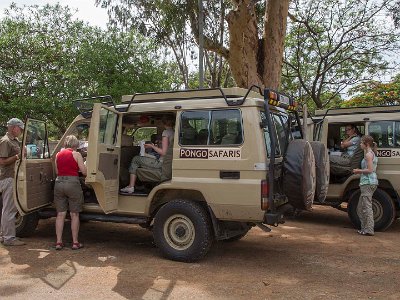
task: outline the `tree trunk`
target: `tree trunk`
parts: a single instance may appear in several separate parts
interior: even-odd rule
[[[277,90],[280,86],[282,67],[284,46],[286,31],[289,2],[291,0],[268,0],[265,13],[264,36],[263,51],[264,49],[263,78],[264,87],[269,87]]]
[[[258,36],[257,21],[254,6],[254,1],[250,0],[241,0],[243,1],[238,1],[237,8],[229,12],[227,19],[230,36],[230,44],[228,61],[237,86],[247,88],[254,84],[259,86],[262,85],[262,80],[257,71],[258,65],[258,51],[259,47]]]
[[[289,0],[266,0],[266,5],[264,29],[263,39],[259,41],[256,15],[254,6],[256,1],[249,0],[236,1],[237,8],[231,11],[227,16],[230,38],[229,56],[228,59],[232,74],[238,86],[248,88],[254,84],[259,86],[272,88],[278,90],[280,83],[283,58],[284,45],[289,4]]]

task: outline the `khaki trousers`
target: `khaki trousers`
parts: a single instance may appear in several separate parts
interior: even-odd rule
[[[2,193],[3,206],[2,210],[1,223],[1,231],[5,242],[6,241],[10,241],[14,239],[16,235],[15,218],[17,211],[16,207],[13,200],[13,178],[7,178],[0,181],[0,193]]]
[[[377,187],[376,185],[361,185],[360,187],[361,193],[357,207],[357,213],[360,219],[361,223],[361,230],[367,233],[374,234],[374,221],[372,205],[372,197]]]

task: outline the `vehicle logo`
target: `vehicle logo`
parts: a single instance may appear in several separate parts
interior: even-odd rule
[[[195,148],[180,148],[180,152],[179,156],[180,158],[195,159],[221,160],[232,160],[241,159],[241,149],[223,148],[207,148],[203,149]]]

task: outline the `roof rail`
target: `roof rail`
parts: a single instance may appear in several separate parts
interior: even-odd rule
[[[125,112],[129,111],[129,109],[131,105],[137,96],[150,95],[154,96],[159,95],[178,93],[184,94],[185,93],[203,91],[215,91],[219,92],[220,96],[222,96],[228,105],[229,105],[228,100],[225,94],[222,89],[220,87],[216,88],[212,88],[196,89],[178,90],[168,91],[155,92],[139,93],[135,93],[131,98],[127,107],[126,108]],[[153,99],[149,99],[137,100],[138,103],[142,103],[154,101],[154,97]],[[189,98],[193,100],[193,97]],[[161,98],[164,99],[169,99],[167,98]]]
[[[157,92],[140,93],[136,93],[127,101],[123,101],[122,103],[130,102],[129,103],[126,108],[125,112],[127,112],[134,101],[138,103],[144,103],[148,102],[164,100],[169,99],[177,99],[181,100],[190,99],[192,100],[197,98],[202,99],[207,98],[222,97],[225,101],[228,106],[235,106],[242,105],[245,101],[250,93],[255,88],[257,88],[260,95],[263,96],[263,92],[261,88],[256,85],[252,85],[247,91],[243,98],[239,99],[228,99],[231,98],[238,98],[243,96],[243,94],[236,95],[226,95],[224,91],[221,87],[213,88],[196,89],[180,90]],[[138,97],[143,96],[149,95],[153,96],[162,95],[167,95],[169,94],[181,94],[181,97],[176,97],[176,96],[168,98],[169,97],[156,97],[149,99],[137,99]],[[184,97],[186,93],[199,92],[214,92],[212,91],[218,92],[214,94],[208,93],[208,95],[196,96]]]
[[[113,105],[116,110],[116,105],[113,100],[111,95],[104,95],[102,96],[98,96],[82,98],[74,100],[73,99],[73,103],[75,107],[85,119],[91,117],[94,103],[101,103],[109,106]],[[95,100],[102,100],[104,99],[108,99],[108,101],[104,101],[100,102]]]

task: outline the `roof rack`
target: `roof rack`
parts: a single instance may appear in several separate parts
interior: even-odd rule
[[[229,105],[227,97],[222,89],[220,88],[198,89],[180,90],[168,91],[156,92],[140,93],[136,93],[130,98],[129,103],[125,111],[129,111],[129,109],[134,100],[137,103],[143,103],[163,100],[172,99],[178,99],[182,100],[187,99],[195,99],[196,97],[191,96],[186,98],[184,94],[187,94],[197,92],[212,92],[208,95],[213,98],[222,96],[228,105]],[[181,94],[177,97],[177,95],[173,95],[176,97],[164,97],[167,95],[171,95],[173,94]],[[142,97],[142,99],[135,98],[142,96],[152,96],[150,97]],[[201,95],[203,96],[197,98],[204,98],[205,95]],[[128,101],[121,100],[123,103]],[[218,93],[211,93],[215,91]],[[160,95],[162,97],[156,97]]]
[[[379,113],[386,113],[399,112],[400,110],[400,105],[380,105],[378,106],[363,106],[357,107],[335,108],[331,108],[324,110],[316,110],[315,116],[324,118],[328,115],[337,115],[356,114]]]
[[[258,93],[263,97],[263,92],[261,88],[256,85],[252,85],[245,94],[243,91],[244,89],[240,89],[243,90],[237,93],[236,93],[234,88],[230,91],[226,89],[232,93],[228,94],[220,87],[216,88],[194,89],[184,90],[179,90],[158,92],[140,93],[136,93],[131,96],[123,96],[122,103],[129,103],[126,107],[125,112],[129,111],[129,109],[133,102],[138,103],[144,103],[160,101],[171,100],[181,100],[208,99],[219,98],[223,98],[228,106],[238,106],[243,104],[247,98],[250,92],[254,92],[254,88],[258,89]],[[198,94],[200,92],[203,94]],[[129,99],[125,98],[129,97]]]
[[[104,95],[102,96],[98,96],[82,98],[74,100],[73,99],[73,103],[76,108],[84,118],[88,118],[91,117],[94,103],[98,103],[100,102],[96,100],[99,100],[108,99],[108,101],[101,101],[100,103],[110,106],[112,105],[116,110],[116,106],[112,98],[112,96],[108,95]]]

